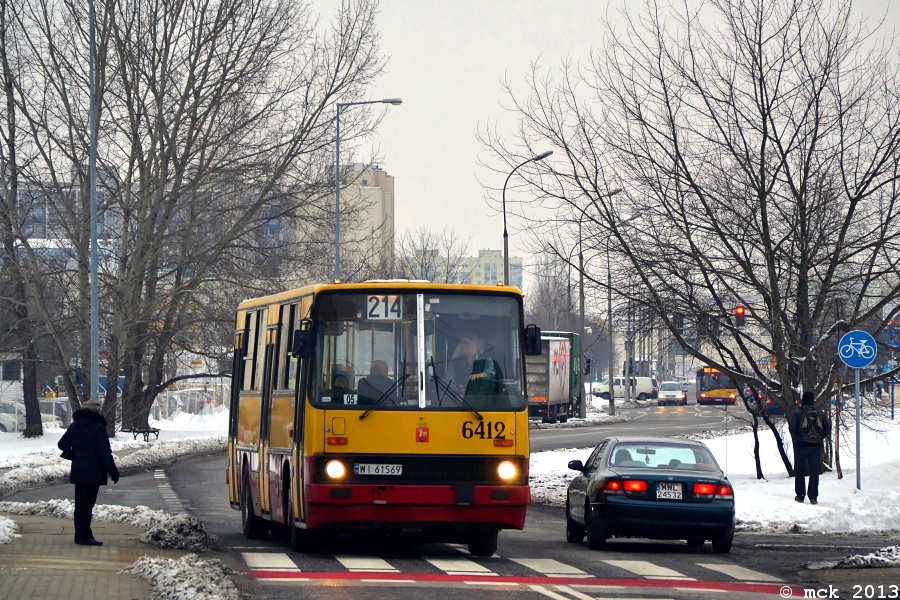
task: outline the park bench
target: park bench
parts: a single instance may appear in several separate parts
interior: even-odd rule
[[[149,438],[151,434],[155,436],[155,439],[159,440],[158,439],[160,431],[158,428],[149,427],[147,428],[141,428],[123,429],[122,432],[128,432],[132,433],[135,440],[137,440],[138,436],[141,435],[143,436],[145,442],[149,442]]]

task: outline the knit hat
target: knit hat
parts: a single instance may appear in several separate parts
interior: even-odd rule
[[[801,398],[801,403],[804,405],[813,405],[815,401],[814,393],[810,391],[804,391]]]
[[[92,400],[85,403],[82,406],[83,409],[95,412],[100,412],[101,408],[101,403]]]

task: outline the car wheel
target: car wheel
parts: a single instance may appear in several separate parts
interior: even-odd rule
[[[601,394],[601,398],[605,400],[609,400],[610,399],[610,395],[609,392],[605,392]]]
[[[498,531],[495,530],[487,532],[482,532],[473,535],[468,544],[469,553],[473,556],[491,556],[496,552],[498,543]]]
[[[640,393],[638,396],[638,400],[643,401],[647,399],[648,397],[646,393]]]
[[[567,499],[566,506],[566,539],[569,543],[578,544],[582,543],[586,533],[585,528],[573,520],[570,514],[569,504]]]
[[[712,540],[713,551],[717,553],[729,553],[733,542],[734,531],[732,530],[720,538]]]
[[[240,505],[242,522],[242,530],[246,538],[251,540],[264,538],[268,532],[267,523],[260,517],[253,514],[253,502],[249,474],[245,474],[243,480],[241,499]]]
[[[593,515],[588,504],[585,511],[587,524],[587,543],[589,548],[593,550],[598,550],[604,547],[608,536],[608,532],[607,528],[599,517]]]
[[[660,401],[659,400],[657,404],[659,408],[660,407],[663,406],[663,403]]]
[[[682,403],[683,406],[686,406],[687,404],[687,399],[684,399]]]
[[[7,432],[7,430],[5,426],[1,424],[0,425],[0,432],[5,433]]]
[[[687,546],[695,548],[701,548],[705,545],[705,540],[701,538],[687,538]]]

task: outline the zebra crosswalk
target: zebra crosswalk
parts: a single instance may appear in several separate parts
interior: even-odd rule
[[[309,577],[321,579],[328,575],[344,579],[367,575],[388,577],[393,581],[417,574],[433,578],[448,577],[472,578],[485,581],[495,578],[499,581],[524,580],[531,578],[572,581],[602,578],[621,579],[666,580],[676,582],[695,583],[699,580],[724,581],[767,584],[783,583],[778,577],[726,562],[712,562],[708,560],[680,562],[680,567],[667,566],[644,560],[600,559],[591,562],[589,566],[568,564],[551,558],[507,557],[496,556],[476,559],[463,551],[460,546],[457,556],[445,554],[433,556],[404,557],[339,554],[314,556],[276,552],[244,551],[241,555],[253,577],[260,579],[303,579]],[[690,573],[680,572],[679,567]]]

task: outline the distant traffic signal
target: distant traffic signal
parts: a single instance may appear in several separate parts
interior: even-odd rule
[[[745,325],[746,315],[746,307],[742,305],[736,305],[734,309],[735,327],[742,327]]]

